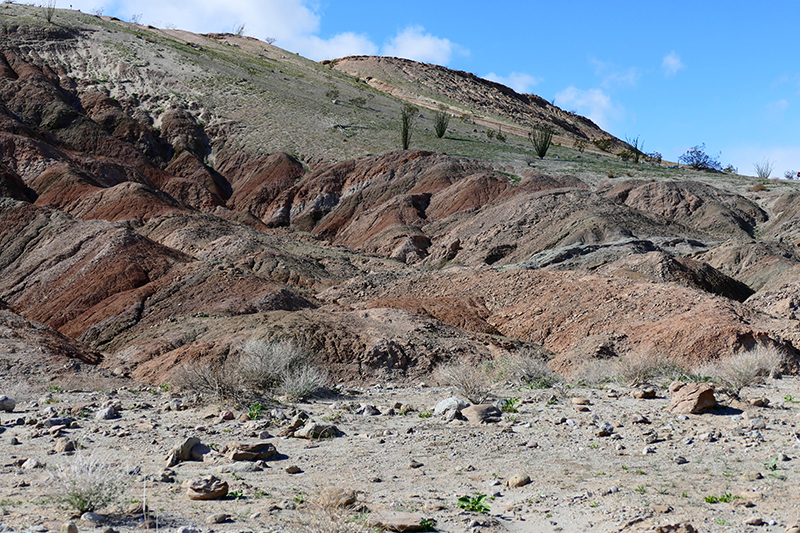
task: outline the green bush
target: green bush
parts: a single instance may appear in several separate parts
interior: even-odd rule
[[[409,149],[411,137],[412,137],[414,123],[419,110],[417,107],[406,103],[401,111],[400,120],[400,134],[402,149],[405,150]]]
[[[529,139],[533,146],[534,151],[539,158],[543,159],[551,146],[554,132],[549,126],[545,126],[532,130],[529,134]]]
[[[443,105],[439,105],[439,110],[435,113],[434,118],[434,127],[436,134],[438,138],[442,138],[445,134],[449,125],[450,116]]]

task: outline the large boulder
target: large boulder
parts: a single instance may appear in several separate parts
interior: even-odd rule
[[[688,385],[680,383],[674,383],[669,387],[673,394],[668,409],[671,413],[678,414],[698,414],[706,411],[717,405],[713,386],[706,383],[693,383]]]

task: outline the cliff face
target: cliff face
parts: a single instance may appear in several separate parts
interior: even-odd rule
[[[0,10],[0,304],[3,331],[19,332],[13,343],[0,342],[7,368],[63,371],[69,359],[155,383],[166,381],[185,363],[225,358],[248,338],[295,338],[341,381],[420,378],[451,358],[488,359],[523,348],[539,350],[566,374],[601,347],[605,357],[640,351],[666,352],[685,365],[724,356],[757,344],[775,345],[797,355],[797,212],[794,191],[766,196],[744,195],[712,175],[647,177],[647,167],[626,181],[606,179],[603,171],[572,172],[586,155],[561,150],[574,159],[550,172],[529,168],[520,157],[525,138],[501,145],[472,133],[473,124],[461,121],[443,141],[419,132],[421,142],[441,147],[479,146],[504,162],[426,150],[393,151],[396,113],[404,102],[371,86],[423,105],[443,100],[470,110],[472,118],[512,124],[550,120],[563,138],[602,138],[606,135],[585,119],[566,114],[533,95],[523,95],[465,73],[389,58],[345,58],[332,66],[312,63],[250,38],[159,30],[60,10],[53,25],[44,22],[32,7],[4,4]],[[326,94],[336,86],[342,99],[334,104]],[[23,344],[45,356],[28,360]]]

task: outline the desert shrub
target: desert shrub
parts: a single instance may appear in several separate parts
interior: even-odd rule
[[[489,396],[491,387],[492,378],[492,374],[485,365],[480,365],[470,364],[463,361],[441,366],[437,371],[439,380],[446,385],[454,387],[457,393],[465,398],[474,404],[479,404],[484,403]]]
[[[438,138],[442,138],[445,134],[449,125],[450,117],[446,110],[445,106],[440,105],[438,110],[434,116],[434,127],[436,134]]]
[[[632,159],[635,164],[638,164],[641,156],[645,154],[642,151],[643,143],[638,136],[631,138],[626,137],[626,141],[630,147],[629,154],[630,152],[630,159]]]
[[[524,350],[516,353],[509,357],[506,366],[506,372],[507,376],[521,385],[536,388],[548,388],[562,379],[560,376],[549,368],[544,360],[538,355],[531,351]]]
[[[722,166],[718,159],[705,153],[705,143],[692,147],[685,153],[679,157],[679,163],[689,166],[696,170],[713,170],[720,171],[722,170]]]
[[[615,364],[616,375],[616,379],[620,384],[628,386],[639,386],[657,381],[664,376],[674,371],[675,365],[660,355],[642,350],[628,353],[618,359]]]
[[[321,390],[325,389],[329,381],[329,376],[327,371],[311,365],[304,365],[294,369],[289,369],[282,373],[280,385],[276,388],[278,393],[293,400],[299,400],[310,397]]]
[[[607,152],[611,150],[614,144],[613,140],[609,138],[602,139],[597,139],[591,142],[599,149]]]
[[[376,530],[368,526],[365,514],[358,512],[355,500],[356,495],[347,490],[332,487],[319,490],[317,494],[313,495],[304,503],[303,511],[298,516],[293,523],[297,527],[293,531],[312,533],[368,533]]]
[[[125,478],[124,469],[97,455],[85,455],[78,451],[68,465],[59,465],[52,474],[53,482],[54,499],[69,507],[81,513],[88,512],[107,507],[115,502],[127,486]]]
[[[505,134],[503,134],[501,130],[497,132],[496,137],[497,140],[503,142],[505,142],[507,138]]]
[[[656,164],[661,164],[662,160],[662,154],[656,151],[646,154],[646,160],[649,162]]]
[[[539,158],[543,159],[552,144],[553,134],[554,134],[553,129],[547,126],[544,126],[540,128],[532,130],[529,134],[529,139],[533,146],[534,151]]]
[[[581,154],[585,151],[586,145],[587,145],[585,140],[579,138],[574,141],[574,148],[578,150]]]
[[[573,371],[571,378],[574,382],[583,384],[587,386],[601,386],[615,381],[617,370],[613,361],[602,359],[597,359],[591,358],[577,365]]]
[[[409,148],[416,116],[419,111],[417,107],[406,103],[401,111],[400,120],[400,134],[402,149],[406,150]]]
[[[489,139],[493,139],[495,135],[495,134],[494,130],[488,129],[486,132],[486,134]]]
[[[44,18],[46,19],[48,23],[51,23],[56,9],[56,0],[47,0],[41,5],[42,9]]]
[[[766,186],[762,185],[763,184],[758,184],[753,187],[753,192],[761,192],[766,190]]]
[[[306,398],[318,392],[325,387],[328,381],[328,376],[326,372],[311,365],[309,361],[309,354],[291,341],[266,342],[258,339],[251,339],[242,346],[237,355],[228,357],[224,362],[210,365],[192,365],[185,368],[179,380],[183,386],[218,399],[230,400],[245,404],[256,400],[259,396],[275,394],[285,395],[294,400]]]
[[[702,368],[704,372],[708,373],[712,378],[721,382],[732,389],[736,390],[762,382],[764,377],[780,369],[785,359],[785,354],[775,347],[758,345],[754,349],[740,352],[719,361],[714,366]]]
[[[799,177],[798,174],[800,173],[797,173],[793,170],[788,170],[784,172],[784,179],[789,180],[793,180]]]
[[[774,163],[765,158],[760,162],[754,163],[754,168],[756,172],[757,177],[761,179],[768,179],[770,176],[774,168]]]

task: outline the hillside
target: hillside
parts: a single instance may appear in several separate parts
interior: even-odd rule
[[[65,339],[66,352],[114,373],[158,384],[172,380],[185,361],[226,359],[246,338],[295,338],[342,382],[424,378],[451,358],[496,359],[521,348],[537,350],[568,374],[589,339],[617,357],[644,350],[661,352],[684,365],[725,357],[758,344],[777,346],[791,356],[787,370],[797,365],[797,310],[798,218],[795,185],[647,163],[633,165],[595,148],[575,150],[575,140],[612,139],[611,153],[626,146],[584,118],[467,73],[391,58],[352,57],[319,64],[252,38],[227,34],[194,35],[59,9],[49,24],[38,7],[2,4],[0,56],[0,298],[19,319],[44,324]],[[397,151],[397,116],[406,101],[422,107],[410,151]],[[526,136],[532,124],[554,127],[558,142],[543,160],[533,160]],[[433,135],[430,112],[442,103],[456,115],[442,140]],[[485,128],[501,128],[507,139],[488,138]]]

